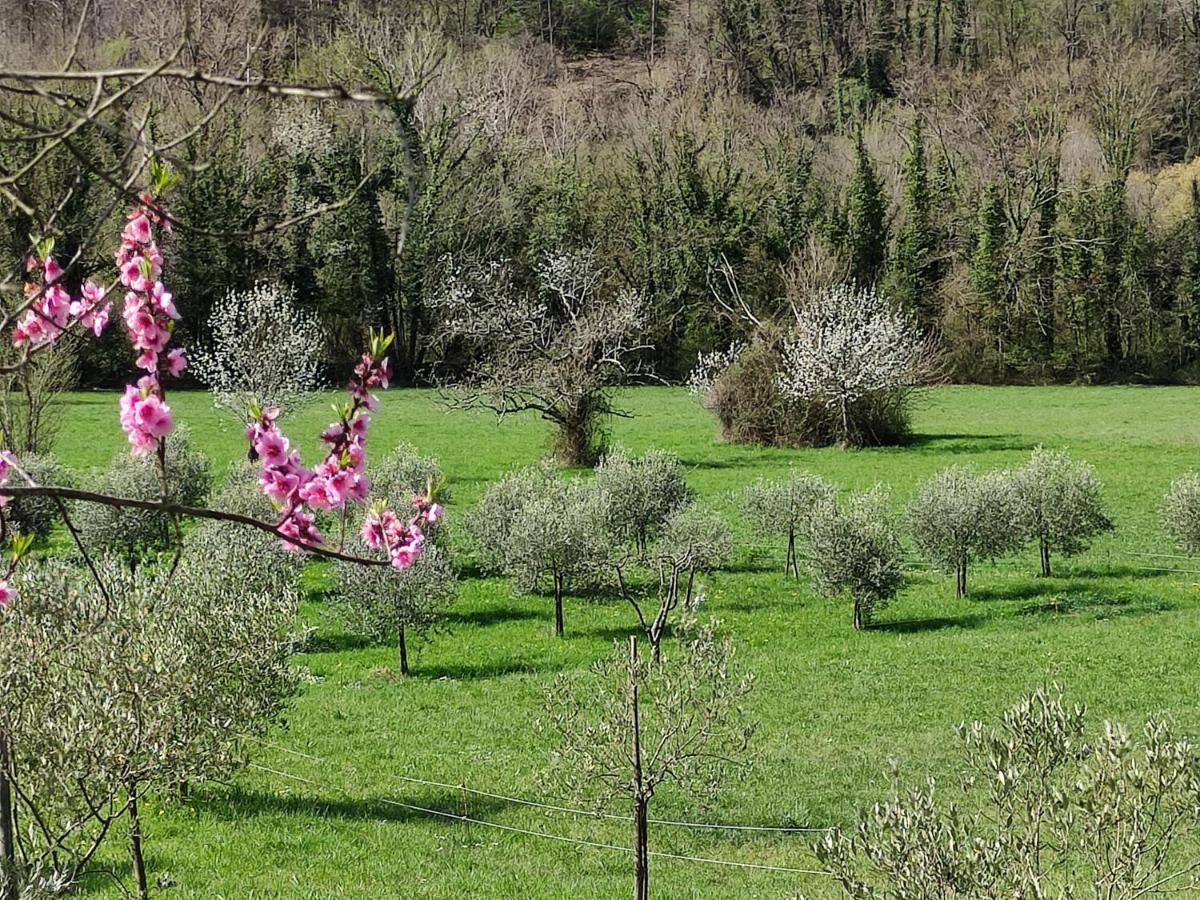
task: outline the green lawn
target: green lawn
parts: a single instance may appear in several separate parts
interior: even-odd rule
[[[973,570],[973,598],[955,602],[952,578],[917,568],[901,596],[867,633],[852,632],[848,605],[829,602],[779,575],[782,550],[752,554],[708,582],[709,610],[735,632],[742,660],[758,677],[749,705],[759,724],[754,769],[708,810],[666,790],[655,799],[653,817],[769,825],[816,826],[848,822],[860,806],[884,792],[887,761],[895,758],[912,777],[953,771],[953,726],[964,719],[993,716],[1032,687],[1058,680],[1100,720],[1107,716],[1138,725],[1152,711],[1168,711],[1190,732],[1200,735],[1200,682],[1193,667],[1200,641],[1200,563],[1140,554],[1173,553],[1157,526],[1157,504],[1171,480],[1199,463],[1195,410],[1200,388],[947,388],[926,393],[915,412],[915,441],[905,448],[856,452],[767,450],[721,444],[712,423],[682,389],[641,389],[622,398],[633,418],[616,421],[614,438],[634,450],[658,446],[678,452],[699,495],[720,499],[752,480],[797,464],[853,488],[888,482],[899,507],[930,473],[957,461],[988,467],[1017,463],[1037,444],[1068,448],[1097,467],[1118,529],[1083,557],[1058,563],[1055,579],[1035,579],[1036,554]],[[556,673],[582,670],[633,626],[629,610],[617,602],[569,602],[566,639],[553,638],[550,603],[543,597],[512,598],[504,581],[467,578],[446,630],[418,649],[413,677],[389,678],[394,652],[340,632],[315,592],[305,610],[319,630],[303,661],[315,677],[295,701],[287,725],[255,761],[281,774],[250,768],[226,786],[205,786],[187,806],[157,805],[146,826],[150,865],[176,882],[170,897],[611,897],[629,890],[630,856],[439,819],[394,804],[436,808],[518,828],[628,847],[630,836],[622,823],[566,817],[404,781],[410,777],[553,801],[540,781],[548,753],[535,734],[543,688]],[[394,391],[386,396],[372,439],[376,454],[403,439],[440,458],[453,488],[452,520],[496,477],[543,454],[549,433],[539,421],[444,412],[428,392]],[[797,875],[658,858],[651,862],[656,897],[825,897],[822,881]],[[658,828],[651,830],[652,850],[801,869],[813,865],[803,837]],[[113,392],[73,396],[57,451],[74,468],[102,465],[123,448]],[[205,395],[174,395],[172,406],[219,468],[245,451],[239,427],[213,412]],[[311,448],[329,410],[319,406],[285,425]],[[105,863],[126,873],[119,840],[107,852]],[[123,895],[99,877],[90,890],[97,898]]]

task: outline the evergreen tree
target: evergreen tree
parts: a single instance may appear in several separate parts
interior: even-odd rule
[[[902,203],[904,218],[903,229],[897,240],[894,257],[891,264],[891,294],[909,309],[917,310],[923,322],[927,323],[936,318],[932,294],[937,277],[936,240],[931,214],[933,199],[920,117],[916,117],[912,128],[909,151],[903,161]]]
[[[1177,303],[1182,341],[1187,350],[1188,360],[1194,359],[1200,346],[1200,184],[1193,178],[1191,185],[1191,204],[1189,214],[1182,224],[1180,246],[1181,271],[1177,286]]]
[[[1005,263],[1006,245],[1008,236],[1002,201],[995,184],[987,184],[981,198],[976,244],[971,264],[970,279],[980,304],[982,317],[992,332],[1002,358],[1005,350],[1008,326],[1006,304]]]
[[[867,152],[860,129],[855,143],[855,164],[848,191],[846,241],[852,276],[857,283],[863,286],[873,285],[881,273],[886,259],[887,225],[886,219],[887,207],[882,186]]]

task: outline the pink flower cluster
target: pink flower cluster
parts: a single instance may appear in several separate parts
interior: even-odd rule
[[[411,520],[404,521],[390,509],[374,509],[366,516],[360,534],[363,541],[370,549],[386,551],[393,567],[402,569],[412,565],[420,555],[425,542],[427,529],[440,521],[444,514],[443,507],[425,497],[413,497],[413,503],[418,512]]]
[[[148,453],[158,448],[173,426],[171,411],[166,402],[161,380],[166,375],[177,377],[185,370],[187,363],[184,351],[180,347],[165,352],[176,321],[180,318],[172,295],[161,282],[162,254],[154,235],[155,225],[170,226],[152,194],[142,194],[141,204],[129,213],[115,257],[121,284],[127,289],[122,316],[137,355],[136,366],[147,372],[135,385],[127,385],[120,402],[120,420],[136,455]]]
[[[320,510],[344,510],[347,503],[364,503],[369,493],[365,446],[372,412],[378,408],[378,399],[370,392],[373,387],[387,388],[390,378],[389,362],[382,354],[389,342],[374,335],[372,351],[364,354],[347,389],[351,400],[341,411],[339,420],[330,424],[320,436],[326,450],[323,460],[310,470],[302,465],[299,454],[276,424],[278,409],[259,410],[246,431],[254,457],[262,461],[259,483],[265,495],[280,508],[279,531],[289,539],[283,543],[289,550],[304,549],[301,545],[320,546],[325,540],[315,523],[315,513]],[[363,539],[374,549],[387,549],[392,564],[401,569],[413,563],[424,539],[417,519],[432,514],[434,522],[443,513],[437,504],[427,504],[411,522],[403,523],[390,511],[370,515],[363,529]]]
[[[61,282],[64,273],[60,265],[47,253],[43,259],[31,256],[26,263],[26,272],[38,273],[38,280],[26,282],[25,291],[29,304],[26,314],[13,330],[12,339],[14,346],[29,345],[32,349],[52,343],[77,321],[99,337],[107,325],[112,302],[105,302],[105,290],[91,281],[85,282],[77,299],[72,299]]]

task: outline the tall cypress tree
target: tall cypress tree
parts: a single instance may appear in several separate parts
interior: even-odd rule
[[[886,216],[887,208],[882,186],[867,152],[860,129],[856,137],[855,152],[855,164],[848,191],[846,242],[852,277],[860,285],[874,285],[882,272],[886,256],[887,230]]]
[[[982,316],[992,331],[1002,355],[1007,335],[1007,313],[1005,309],[1005,293],[1004,258],[1007,239],[1007,227],[1000,195],[994,184],[987,184],[981,198],[976,244],[971,264],[970,279],[980,303]]]
[[[902,163],[902,202],[904,225],[896,243],[895,254],[891,264],[891,285],[893,296],[909,308],[918,311],[924,320],[930,321],[935,313],[932,292],[937,278],[936,239],[931,214],[933,202],[921,120],[918,116],[912,127],[909,150]]]
[[[1191,183],[1191,203],[1189,213],[1181,227],[1181,270],[1176,292],[1182,342],[1188,349],[1189,361],[1200,347],[1200,185],[1194,177]]]

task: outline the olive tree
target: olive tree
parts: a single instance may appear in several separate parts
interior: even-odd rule
[[[1163,527],[1176,543],[1180,549],[1189,554],[1200,552],[1200,474],[1190,473],[1173,482],[1162,501],[1160,509],[1160,518]]]
[[[596,470],[595,480],[606,501],[608,528],[619,539],[632,541],[641,555],[646,555],[649,541],[663,526],[671,515],[687,503],[689,495],[684,469],[678,457],[669,451],[651,450],[638,458],[618,449],[602,458]]]
[[[956,573],[956,598],[965,597],[968,591],[968,566],[971,558],[994,558],[1016,551],[1024,541],[1024,512],[1015,478],[1008,472],[996,471],[979,475],[966,466],[952,466],[932,477],[922,484],[908,508],[908,523],[918,549],[934,566]]]
[[[409,640],[413,635],[424,636],[434,627],[456,595],[456,579],[448,557],[440,548],[433,546],[426,549],[410,567],[398,570],[389,566],[367,567],[347,562],[337,562],[334,567],[335,588],[334,599],[343,606],[350,627],[366,634],[376,641],[394,641],[398,651],[399,672],[403,675],[409,675]]]
[[[92,573],[62,561],[23,564],[15,573],[16,598],[0,609],[0,690],[7,701],[0,706],[0,736],[8,746],[0,763],[14,800],[13,821],[20,823],[18,882],[71,886],[115,825],[124,819],[128,827],[132,865],[140,897],[149,892],[139,802],[148,791],[226,777],[243,762],[245,740],[264,733],[277,719],[297,680],[288,660],[298,600],[295,590],[263,590],[220,557],[185,554],[176,568],[144,566],[132,571],[116,560],[97,560]]]
[[[986,727],[978,721],[958,727],[964,761],[961,773],[946,786],[929,779],[913,787],[896,787],[890,797],[871,806],[852,830],[832,829],[814,848],[819,859],[847,897],[864,900],[886,897],[937,897],[952,900],[1085,896],[1115,900],[1193,893],[1200,889],[1200,870],[1178,847],[1200,823],[1200,758],[1192,742],[1176,733],[1166,720],[1151,717],[1137,738],[1122,725],[1106,722],[1099,734],[1088,736],[1085,708],[1067,705],[1057,688],[1041,688],[1002,715],[998,726]]]
[[[490,409],[500,416],[532,410],[556,427],[555,449],[559,460],[568,465],[593,464],[603,445],[605,420],[613,411],[610,390],[635,375],[645,344],[646,306],[640,293],[618,286],[589,253],[548,255],[538,267],[535,288],[518,286],[509,265],[453,265],[445,280],[445,287],[432,304],[439,321],[438,339],[448,356],[460,363],[460,389],[451,395],[451,402],[461,407]]]
[[[561,637],[564,631],[563,602],[566,591],[573,586],[595,582],[609,562],[612,550],[606,527],[606,510],[603,498],[592,481],[563,477],[550,465],[540,465],[513,473],[490,486],[467,521],[476,542],[483,567],[510,577],[517,591],[551,590],[555,604],[555,634]]]
[[[1085,550],[1093,537],[1114,527],[1103,508],[1102,487],[1093,467],[1085,462],[1074,460],[1066,453],[1037,447],[1027,463],[1013,473],[1025,525],[1031,538],[1038,542],[1042,576],[1051,576],[1051,551],[1070,556]]]
[[[449,499],[442,467],[436,458],[421,454],[412,444],[400,443],[371,466],[371,492],[374,497],[387,500],[394,508],[402,508],[410,504],[415,496],[428,497],[436,495],[442,503]]]
[[[696,583],[697,574],[716,570],[732,556],[733,541],[729,528],[718,512],[690,503],[676,512],[667,520],[660,536],[648,549],[644,560],[651,574],[648,584],[631,584],[620,560],[615,567],[618,584],[623,597],[630,603],[649,642],[653,660],[659,660],[662,640],[669,625],[671,614],[680,607],[694,613],[700,598]]]
[[[27,534],[43,540],[49,536],[55,524],[62,520],[64,510],[70,511],[67,502],[48,497],[22,497],[13,499],[4,506],[4,516],[9,527],[23,534]],[[19,473],[15,476],[16,483],[27,482],[40,485],[73,486],[74,475],[51,454],[30,454],[19,457]]]
[[[873,289],[843,284],[820,290],[793,303],[794,322],[784,345],[777,383],[785,396],[801,402],[818,404],[830,411],[840,444],[850,447],[882,442],[906,430],[908,394],[932,375],[932,349],[912,316],[894,307]]]
[[[631,636],[626,644],[615,642],[613,653],[597,662],[585,676],[559,676],[546,695],[546,718],[538,725],[558,740],[551,759],[551,778],[572,794],[592,800],[600,809],[622,798],[632,806],[635,861],[635,897],[644,900],[649,897],[649,805],[661,787],[669,786],[689,801],[714,799],[724,780],[746,768],[745,755],[754,730],[742,706],[754,680],[736,664],[732,640],[718,635],[713,623],[697,629],[655,662],[639,656],[637,637]]]
[[[808,564],[816,589],[827,597],[849,597],[853,605],[853,627],[859,630],[870,624],[873,613],[894,599],[903,582],[903,553],[896,527],[888,507],[886,491],[880,485],[871,490],[851,495],[840,503],[834,496],[826,496],[814,504],[808,529]]]
[[[805,536],[816,505],[833,497],[834,489],[828,482],[817,476],[796,471],[793,467],[785,479],[769,480],[760,478],[744,490],[741,497],[740,508],[744,517],[756,533],[765,537],[781,537],[786,539],[785,575],[799,576],[799,557],[796,538]]]

